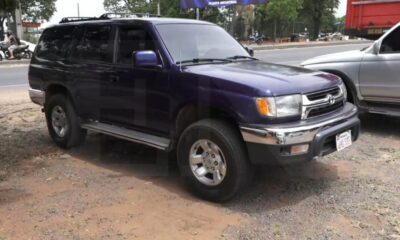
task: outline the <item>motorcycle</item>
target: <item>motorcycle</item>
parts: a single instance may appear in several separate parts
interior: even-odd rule
[[[252,44],[262,45],[264,41],[265,36],[263,35],[251,35],[249,38],[249,45]]]
[[[29,49],[29,46],[27,45],[20,45],[13,51],[15,59],[31,59],[32,57],[32,53]],[[8,49],[10,45],[4,42],[0,42],[0,61],[1,61],[4,59],[9,59],[10,57],[10,53]]]

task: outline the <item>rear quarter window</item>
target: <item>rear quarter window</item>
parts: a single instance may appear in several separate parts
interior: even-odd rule
[[[65,59],[68,55],[70,49],[71,43],[74,37],[75,27],[71,26],[64,27],[52,28],[45,30],[45,31],[37,47],[36,52],[36,56],[43,59],[50,60],[56,60],[54,61]]]
[[[73,55],[74,60],[75,59],[92,62],[97,62],[112,63],[113,59],[113,47],[112,26],[106,25],[89,25],[85,27],[85,32],[82,39],[80,41],[74,48]]]

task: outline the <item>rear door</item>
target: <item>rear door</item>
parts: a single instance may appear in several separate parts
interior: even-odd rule
[[[75,84],[74,88],[78,107],[82,116],[86,118],[100,121],[105,117],[101,110],[103,105],[108,103],[104,97],[104,92],[110,80],[112,82],[113,64],[113,34],[114,30],[112,24],[97,23],[95,24],[89,24],[84,27],[80,27],[80,32],[76,34],[81,35],[81,36],[77,41],[73,50],[71,60],[74,66],[74,68],[71,74]]]
[[[368,100],[391,102],[400,102],[400,26],[399,26],[383,39],[379,54],[367,53],[364,58],[361,64],[360,75],[360,89],[363,97],[364,97]]]

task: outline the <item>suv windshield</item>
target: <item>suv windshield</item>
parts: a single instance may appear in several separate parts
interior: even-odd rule
[[[156,26],[169,52],[176,63],[193,63],[216,62],[225,63],[220,59],[226,59],[241,56],[245,59],[250,57],[246,50],[233,38],[224,30],[216,25],[200,24],[162,24]],[[211,61],[202,61],[206,59]]]

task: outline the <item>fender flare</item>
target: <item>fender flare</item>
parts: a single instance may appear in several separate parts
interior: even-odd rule
[[[348,91],[348,97],[350,101],[358,106],[359,106],[358,92],[356,87],[354,83],[346,74],[342,72],[337,70],[328,69],[324,69],[320,71],[322,71],[330,73],[336,75],[342,79]]]

